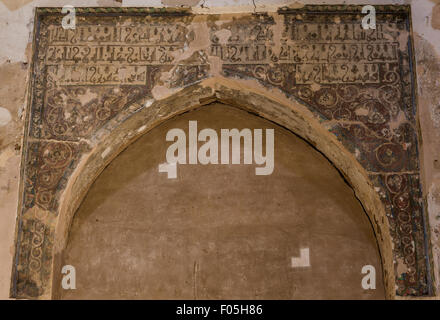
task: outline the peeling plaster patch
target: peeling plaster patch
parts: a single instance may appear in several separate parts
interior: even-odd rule
[[[175,59],[175,66],[169,71],[162,72],[160,76],[160,84],[156,85],[152,90],[153,99],[159,100],[168,96],[178,91],[180,88],[170,88],[173,81],[178,77],[179,69],[183,64],[187,64],[194,62],[205,64],[208,59],[204,51],[210,44],[209,33],[209,29],[206,21],[206,17],[202,16],[196,16],[194,19],[192,24],[188,27],[188,33],[195,35],[189,41],[187,49],[179,56],[176,52]]]
[[[219,43],[222,44],[227,44],[228,40],[232,34],[230,30],[226,29],[222,29],[217,31],[216,30],[215,34],[219,40]]]
[[[400,50],[405,51],[407,51],[406,50],[408,43],[408,35],[406,31],[399,31],[399,35],[397,41],[398,41]]]
[[[398,114],[393,120],[394,121],[390,121],[389,126],[390,130],[397,130],[401,124],[405,123],[407,120],[407,119],[404,112],[400,110]]]
[[[0,107],[0,127],[3,126],[4,126],[9,123],[12,119],[11,113],[6,109],[2,107]]]
[[[176,65],[180,61],[185,60],[189,58],[197,51],[203,50],[210,47],[211,42],[209,36],[209,30],[205,16],[195,16],[190,26],[188,26],[188,34],[193,34],[194,38],[189,40],[189,46],[188,44],[189,49],[184,50],[184,54],[180,55],[175,63]]]
[[[102,152],[101,157],[104,158],[110,153],[111,149],[111,147],[108,147]]]
[[[221,75],[222,67],[222,61],[220,57],[213,56],[209,56],[208,59],[210,66],[210,74],[213,76],[217,76]]]
[[[159,100],[167,97],[181,89],[179,88],[175,88],[171,89],[166,86],[155,86],[152,90],[152,92],[151,92],[155,100]]]
[[[355,110],[355,114],[358,116],[368,116],[369,112],[370,111],[366,108],[362,107],[360,108],[359,108]]]
[[[228,79],[221,76],[216,77],[212,77],[206,80],[202,85],[205,87],[212,86],[219,89],[223,86],[233,86],[238,90],[242,89],[243,91],[254,92],[254,93],[262,96],[267,94],[267,89],[262,83],[247,79],[239,79],[232,82]],[[271,98],[281,104],[287,105],[292,104],[292,100],[289,100],[283,92],[278,88],[272,88],[271,93],[272,94]],[[316,117],[307,107],[300,103],[296,104],[295,102],[295,107],[305,116],[312,119]],[[331,127],[332,125],[331,123],[325,124],[322,125],[326,126],[327,125]]]
[[[145,125],[141,126],[141,127],[137,129],[138,134],[139,133],[143,131],[147,128],[147,125]]]
[[[397,263],[396,261],[397,267],[397,271],[396,273],[397,277],[401,277],[401,276],[409,271],[409,270],[406,265],[403,259],[401,258],[397,258]]]
[[[78,94],[77,96],[80,101],[82,105],[84,105],[88,103],[94,99],[99,97],[98,96],[96,93],[94,93],[90,92],[90,88],[89,90],[88,88],[86,93],[82,95]]]
[[[317,83],[313,83],[310,87],[311,90],[315,91],[315,92],[320,90],[321,89],[321,85]]]
[[[270,14],[270,16],[274,19],[275,23],[275,24],[272,29],[273,29],[273,40],[275,45],[274,46],[272,50],[276,52],[281,52],[282,36],[285,31],[283,28],[284,24],[283,18],[279,15]],[[314,86],[310,89],[315,90],[318,86]]]
[[[147,109],[149,107],[154,103],[154,99],[150,99],[146,101],[144,105]]]

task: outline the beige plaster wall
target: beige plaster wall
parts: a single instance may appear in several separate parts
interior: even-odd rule
[[[66,299],[324,299],[385,299],[380,257],[372,226],[365,212],[351,189],[327,159],[302,139],[278,125],[232,106],[218,103],[212,103],[168,120],[141,137],[115,158],[96,180],[75,215],[69,235],[67,248],[62,252],[59,266],[72,265],[76,268],[77,290],[62,290],[59,280],[54,283],[55,297]],[[188,133],[188,121],[197,121],[198,132],[206,128],[214,129],[220,137],[220,129],[274,129],[274,172],[268,176],[255,175],[255,165],[178,165],[177,179],[166,179],[166,173],[158,175],[157,168],[163,162],[169,144],[164,141],[168,131],[177,127]],[[365,290],[361,287],[362,269],[366,265],[373,265],[377,271],[376,290]],[[310,266],[291,267],[291,257],[298,257],[301,248],[310,248]],[[55,275],[61,275],[61,270],[55,270]]]
[[[417,71],[419,115],[423,143],[421,152],[424,176],[423,184],[425,197],[428,205],[431,240],[433,251],[433,259],[437,293],[440,293],[440,145],[439,141],[440,137],[440,0],[387,0],[377,1],[353,0],[301,1],[297,2],[284,0],[214,0],[184,0],[180,2],[176,0],[122,0],[118,1],[106,0],[87,1],[75,0],[66,1],[44,0],[0,0],[0,212],[0,299],[8,299],[9,290],[18,195],[20,163],[20,153],[24,116],[23,112],[26,101],[26,90],[32,38],[34,7],[39,6],[61,6],[69,4],[75,6],[138,6],[161,7],[165,5],[174,5],[178,2],[193,6],[194,12],[207,13],[252,11],[274,11],[278,6],[310,4],[363,4],[367,2],[371,4],[411,4],[415,45],[416,67]]]

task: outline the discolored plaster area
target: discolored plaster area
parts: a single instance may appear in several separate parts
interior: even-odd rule
[[[66,249],[62,252],[60,265],[73,265],[76,269],[78,290],[64,290],[59,286],[55,288],[56,296],[63,299],[329,299],[381,299],[385,298],[379,252],[371,224],[352,190],[328,160],[301,139],[290,132],[267,121],[231,106],[213,103],[171,119],[147,133],[121,153],[101,174],[95,182],[75,215]],[[220,129],[273,129],[276,143],[274,157],[276,161],[274,172],[269,176],[255,176],[255,165],[178,165],[178,179],[167,179],[166,174],[157,175],[158,165],[164,162],[168,144],[163,143],[169,129],[179,128],[188,133],[188,121],[197,121],[198,130],[209,128],[216,130],[220,137]],[[376,290],[363,290],[360,285],[363,265],[373,265],[378,273]],[[310,266],[292,267],[291,257],[299,257],[301,248],[310,248]]]
[[[438,32],[436,28],[437,14],[435,1],[416,0],[412,7],[412,19],[415,43],[415,67],[418,86],[417,93],[419,125],[415,125],[411,114],[416,111],[398,111],[390,104],[392,112],[386,127],[395,133],[393,143],[401,144],[405,152],[403,159],[405,174],[394,175],[394,170],[388,171],[364,157],[367,149],[372,151],[390,140],[381,136],[381,127],[368,124],[369,118],[381,117],[383,110],[376,102],[384,98],[374,89],[362,90],[363,102],[347,112],[346,107],[334,109],[318,105],[319,96],[330,84],[312,83],[306,85],[317,97],[310,100],[280,83],[280,73],[274,61],[268,61],[269,67],[251,68],[250,63],[240,64],[215,52],[220,47],[238,46],[242,41],[231,42],[229,37],[240,35],[240,29],[229,22],[234,19],[243,25],[262,25],[261,31],[247,35],[260,45],[266,45],[280,51],[285,15],[275,13],[283,3],[257,1],[256,11],[262,13],[256,21],[245,14],[254,11],[254,7],[242,1],[233,4],[249,6],[238,8],[219,8],[229,3],[206,1],[191,10],[196,13],[207,13],[211,17],[197,16],[183,23],[188,36],[171,55],[173,62],[160,68],[153,64],[148,70],[149,84],[143,88],[119,83],[127,80],[126,74],[133,74],[135,68],[129,68],[117,75],[114,82],[106,89],[99,89],[88,83],[88,89],[76,91],[67,85],[60,95],[46,96],[52,100],[44,107],[47,112],[54,105],[63,106],[45,117],[56,121],[41,128],[47,140],[59,140],[66,144],[68,148],[57,149],[54,144],[32,141],[30,159],[39,154],[47,154],[36,162],[35,177],[42,172],[40,190],[33,195],[34,201],[37,194],[47,190],[56,191],[39,197],[40,205],[34,206],[28,215],[35,222],[47,214],[48,236],[54,232],[56,218],[48,214],[55,210],[69,177],[80,158],[88,155],[100,142],[101,134],[116,127],[137,110],[151,107],[154,103],[177,93],[184,87],[211,77],[229,77],[258,91],[273,95],[280,99],[299,99],[307,104],[328,129],[336,135],[370,173],[378,194],[383,200],[390,219],[392,232],[401,232],[403,226],[398,224],[400,212],[391,211],[396,202],[403,205],[407,196],[423,200],[410,203],[411,212],[417,212],[419,206],[426,206],[424,212],[429,218],[429,224],[425,224],[425,232],[429,231],[432,238],[432,256],[433,274],[438,289],[438,223],[438,184],[436,162],[439,130],[436,126],[436,105],[438,101],[436,84],[439,47]],[[26,58],[26,49],[32,41],[33,19],[32,7],[38,5],[56,5],[56,1],[33,1],[10,9],[0,4],[0,11],[3,21],[0,37],[3,41],[0,58],[6,81],[11,77],[14,83],[1,93],[2,100],[9,101],[0,114],[1,121],[8,123],[0,128],[0,140],[7,141],[8,147],[0,150],[0,159],[6,159],[8,180],[19,173],[20,151],[29,147],[20,143],[24,120],[21,99],[10,99],[10,90],[18,97],[26,82],[26,70],[19,71],[19,65],[24,62],[23,68],[29,68],[31,59]],[[14,228],[15,209],[21,200],[17,183],[11,183],[0,190],[4,200],[2,212],[5,222],[2,226],[10,233]],[[398,253],[395,259],[396,273],[399,279],[398,294],[419,294],[416,289],[404,290],[414,271],[409,267],[404,254]],[[73,6],[98,5],[113,6],[136,5],[136,1],[91,1],[72,1]],[[2,265],[1,289],[4,297],[8,297],[10,274],[10,262]],[[50,285],[50,273],[40,272],[35,283],[23,283],[30,288],[37,288],[43,284]],[[402,242],[393,244],[398,252],[408,252],[414,248],[410,238],[402,238]],[[13,253],[10,249],[13,244],[9,235],[2,241],[6,241],[1,260],[11,261]],[[420,237],[413,243],[420,248],[430,243],[429,239]],[[57,66],[66,63],[55,62],[50,71],[54,79],[66,72],[53,73]],[[68,162],[51,159],[52,154],[67,155]],[[273,32],[273,39],[262,37],[266,27]],[[405,50],[405,34],[396,42]],[[388,102],[395,97],[390,90],[385,96]],[[151,6],[162,6],[161,1],[151,1]],[[424,254],[417,250],[418,261],[422,261]],[[229,12],[245,12],[241,18]],[[25,242],[32,240],[32,232],[25,237]],[[413,175],[414,170],[420,170],[419,179]],[[336,97],[341,100],[344,92],[338,91]],[[298,3],[290,7],[302,8],[302,4]],[[49,176],[45,175],[49,168],[54,174]],[[403,1],[380,1],[401,4]],[[420,279],[427,278],[427,273],[423,272]],[[83,113],[90,109],[94,116]],[[42,292],[31,290],[32,296]],[[68,134],[61,134],[67,125]],[[418,154],[422,161],[413,161]],[[111,154],[114,150],[110,147],[106,155]],[[423,138],[423,144],[418,144],[418,138]],[[401,220],[406,222],[407,216],[402,215]],[[137,97],[143,97],[137,106]],[[286,77],[287,82],[297,80]],[[395,188],[399,184],[407,189]],[[418,227],[417,232],[422,233],[422,228]],[[14,40],[9,38],[13,32]],[[70,65],[82,65],[75,62]]]

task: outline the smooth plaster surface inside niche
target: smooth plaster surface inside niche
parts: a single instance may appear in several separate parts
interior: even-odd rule
[[[212,104],[169,120],[146,134],[127,148],[105,169],[92,186],[75,216],[61,265],[69,264],[75,266],[77,277],[77,290],[55,289],[57,296],[64,299],[101,299],[105,298],[174,299],[315,299],[325,298],[370,299],[384,298],[379,252],[368,218],[350,188],[327,159],[296,135],[270,122],[230,106],[219,104]],[[255,176],[255,165],[178,165],[178,179],[167,179],[166,173],[159,173],[158,165],[164,162],[167,148],[171,143],[165,141],[166,131],[178,127],[188,133],[188,120],[197,120],[199,130],[210,127],[220,133],[220,129],[271,128],[275,130],[275,170],[270,176]],[[362,290],[361,283],[363,276],[361,270],[364,265],[374,265],[377,272],[377,290]],[[299,256],[301,248],[310,248],[310,267],[291,268],[291,258]]]

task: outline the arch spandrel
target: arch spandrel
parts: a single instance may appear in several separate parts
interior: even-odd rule
[[[413,91],[410,49],[406,46],[395,48],[401,62],[400,74],[395,75],[398,65],[388,62],[377,70],[379,84],[373,73],[369,82],[365,77],[355,84],[327,83],[300,83],[297,78],[301,65],[293,61],[274,61],[271,56],[257,64],[225,61],[232,58],[213,53],[213,48],[228,45],[212,38],[221,23],[214,24],[203,18],[197,19],[206,22],[212,41],[205,46],[199,42],[196,51],[175,62],[147,64],[144,69],[138,66],[126,70],[137,74],[132,83],[122,83],[126,78],[104,86],[86,83],[82,86],[57,79],[57,69],[63,61],[48,63],[47,53],[55,39],[51,31],[61,17],[52,9],[44,9],[39,19],[40,25],[33,68],[35,73],[45,75],[33,83],[28,130],[23,151],[22,200],[17,227],[17,247],[11,291],[13,297],[50,298],[55,257],[62,252],[73,215],[94,179],[112,159],[137,138],[162,122],[176,115],[215,101],[224,102],[279,124],[310,142],[336,166],[352,187],[372,222],[381,252],[387,296],[402,295],[429,295],[430,272],[426,257],[424,213],[420,187],[418,157],[418,133],[415,129],[414,106],[411,102]],[[266,31],[261,38],[262,44],[271,45],[270,30],[292,28],[291,11],[285,10],[278,13],[250,17],[240,16],[249,29],[258,24]],[[198,32],[190,25],[194,15],[185,12],[181,14],[147,15],[147,19],[155,19],[166,26],[171,22],[180,27],[179,32]],[[391,12],[383,15],[409,38],[407,7],[393,7]],[[313,15],[325,7],[306,7],[298,11],[304,18],[303,23],[328,24],[324,14]],[[348,25],[354,18],[357,6],[349,7],[333,7]],[[88,10],[83,19],[111,21],[104,13],[94,13]],[[231,29],[238,36],[244,32],[239,23]],[[289,38],[288,33],[280,38],[284,41],[303,41]],[[121,9],[121,16],[131,16],[129,9]],[[169,40],[184,45],[184,39],[177,38]],[[71,119],[80,119],[81,125],[77,126]],[[136,21],[141,24],[145,21],[137,16]],[[212,20],[225,19],[213,15]],[[173,80],[167,82],[165,74]],[[197,34],[189,40],[197,39]]]

